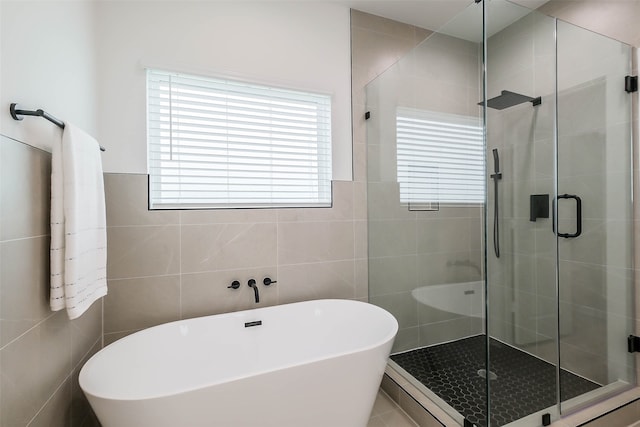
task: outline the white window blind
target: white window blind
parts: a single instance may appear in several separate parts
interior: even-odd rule
[[[199,77],[153,70],[147,70],[148,112],[148,152],[150,183],[150,206],[157,209],[186,208],[274,207],[298,206],[331,206],[331,101],[329,96],[264,86],[234,80]]]
[[[483,136],[478,118],[418,110],[401,107],[396,112],[397,152],[397,177],[400,188],[400,202],[410,204],[433,203],[458,204],[483,203],[485,194]]]

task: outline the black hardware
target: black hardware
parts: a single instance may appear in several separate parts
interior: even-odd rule
[[[530,221],[535,222],[539,218],[549,218],[549,194],[540,194],[538,195],[530,195]]]
[[[494,251],[497,258],[501,257],[500,256],[499,241],[499,234],[498,211],[499,206],[498,191],[498,181],[502,179],[502,175],[499,171],[499,157],[498,150],[494,148],[492,151],[494,159],[494,174],[489,176],[494,180],[494,222],[493,235]]]
[[[546,413],[542,415],[542,425],[545,426],[549,426],[551,423],[551,415],[548,413]]]
[[[245,328],[249,327],[258,326],[262,325],[262,321],[258,320],[260,321],[245,322],[244,327],[245,325]]]
[[[557,195],[557,199],[574,199],[576,202],[576,233],[557,233],[558,237],[568,238],[572,238],[580,236],[582,231],[582,207],[581,198],[576,195],[563,194],[558,196]],[[554,199],[552,211],[553,209],[552,229],[555,234],[556,228],[555,221],[556,223],[555,212],[556,210],[555,205],[555,201]]]
[[[483,0],[475,0],[475,2],[476,4],[481,2]]]
[[[35,116],[42,117],[51,122],[62,129],[66,128],[65,127],[65,123],[41,109],[35,110],[27,110],[19,109],[16,103],[10,103],[10,114],[13,119],[19,121],[23,120],[23,116]],[[104,147],[100,146],[101,151],[106,151]]]
[[[474,424],[467,419],[465,418],[463,423],[463,427],[475,427],[475,424]]]
[[[226,287],[228,288],[237,289],[240,287],[240,282],[236,280],[232,282],[230,286]]]
[[[264,277],[263,284],[266,286],[268,286],[274,283],[277,283],[277,281],[270,279],[272,278],[267,277],[265,279]]]
[[[640,352],[640,337],[633,335],[629,335],[628,340],[628,351],[629,353]]]
[[[371,114],[368,110],[365,114],[365,120],[368,120],[371,116]]]
[[[636,76],[632,76],[628,75],[626,76],[625,77],[625,91],[629,93],[635,92],[638,91],[638,77]]]
[[[534,107],[542,103],[541,97],[531,97],[517,93],[505,90],[502,90],[500,95],[499,95],[486,101],[487,107],[495,109],[500,110],[514,106],[526,102],[531,102]],[[482,101],[477,104],[483,106],[485,101]]]
[[[60,120],[52,116],[46,112],[41,109],[35,110],[36,111],[18,109],[16,103],[10,103],[10,113],[13,119],[19,121],[23,120],[23,115],[33,116],[37,116],[42,117],[49,121],[53,123],[62,129],[66,128],[65,127],[65,123]]]
[[[259,297],[259,293],[258,288],[256,284],[256,280],[254,279],[249,279],[248,284],[249,287],[253,288],[254,292],[255,300],[256,304],[260,302]]]

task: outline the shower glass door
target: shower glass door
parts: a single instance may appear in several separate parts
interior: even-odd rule
[[[494,379],[489,384],[491,426],[502,426],[518,420],[525,425],[541,426],[541,415],[548,413],[552,421],[558,417],[557,402],[557,314],[555,269],[557,253],[555,235],[552,230],[552,207],[555,194],[555,146],[554,133],[556,106],[555,99],[555,19],[506,1],[493,0],[484,3],[487,22],[487,100],[486,121],[488,213],[486,223],[488,239],[486,244],[489,334],[489,366]]]
[[[632,137],[631,95],[625,91],[625,76],[631,74],[631,47],[622,43],[558,20],[557,25],[557,116],[558,254],[559,351],[562,370],[560,377],[560,395],[563,413],[592,399],[597,399],[635,383],[633,355],[627,351],[627,336],[633,334],[634,312],[633,272]],[[574,381],[568,372],[578,375],[583,381]]]

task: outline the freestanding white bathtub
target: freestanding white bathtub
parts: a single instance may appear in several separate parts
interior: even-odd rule
[[[374,305],[350,300],[316,300],[178,321],[150,328],[128,336],[102,349],[83,366],[79,376],[79,383],[103,427],[198,427],[202,426],[241,427],[366,427],[398,326],[396,319],[386,311]]]

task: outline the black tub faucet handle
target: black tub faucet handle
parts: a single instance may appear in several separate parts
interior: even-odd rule
[[[268,286],[272,284],[277,283],[277,281],[273,280],[269,277],[267,277],[263,279],[263,284],[266,286]]]

